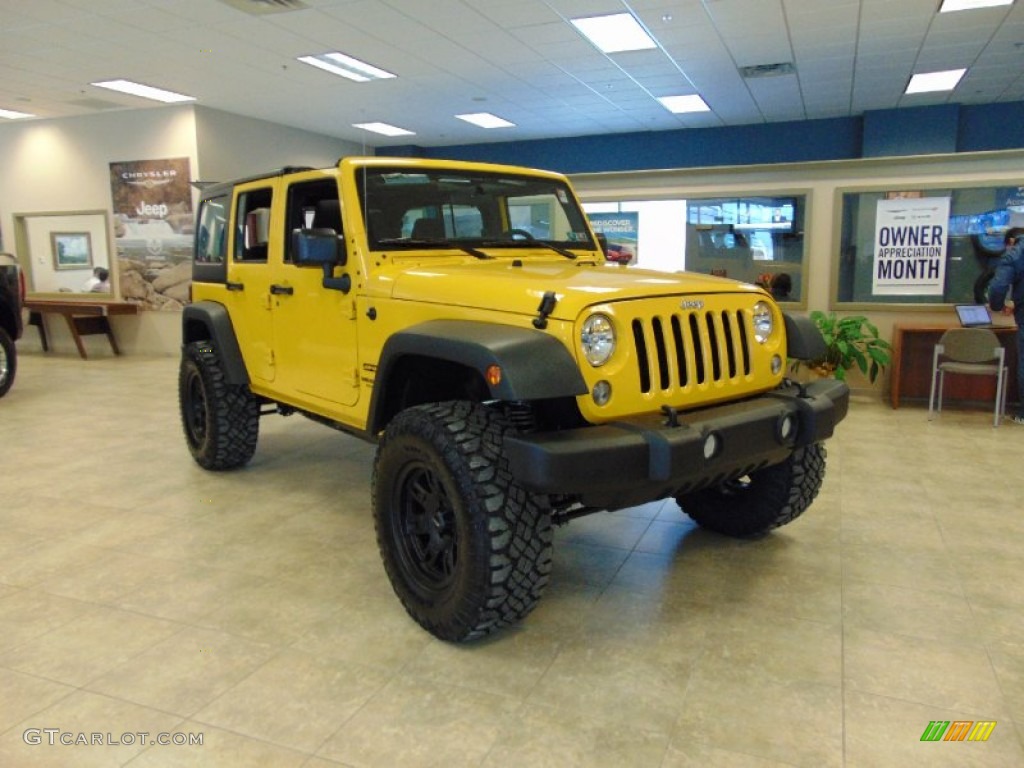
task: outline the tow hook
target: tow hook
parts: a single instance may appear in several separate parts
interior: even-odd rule
[[[665,426],[673,428],[679,427],[678,414],[677,410],[673,407],[665,404],[661,409],[662,414],[666,417]]]

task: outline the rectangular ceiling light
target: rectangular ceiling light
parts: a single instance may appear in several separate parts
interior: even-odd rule
[[[385,123],[381,122],[373,122],[369,123],[352,124],[354,127],[391,137],[416,135],[414,132]]]
[[[454,117],[486,129],[494,129],[498,128],[515,127],[514,123],[487,112],[477,113],[459,114]]]
[[[628,13],[570,19],[571,23],[600,50],[605,53],[613,53],[652,49],[657,47],[656,43],[632,14]]]
[[[35,117],[37,115],[12,110],[0,109],[0,118],[13,120]]]
[[[952,91],[966,72],[966,69],[955,69],[957,70],[940,71],[936,72],[913,74],[906,89],[905,94],[947,91]]]
[[[165,103],[175,103],[191,101],[195,101],[195,97],[189,96],[127,80],[120,79],[108,81],[95,82],[91,85]]]
[[[682,95],[661,97],[657,100],[670,111],[677,114],[710,111],[710,108],[699,95],[694,94],[692,95]]]
[[[333,52],[312,56],[300,56],[298,60],[342,77],[358,82],[395,78],[394,74],[339,52]]]
[[[944,0],[940,8],[940,12],[950,12],[1008,5],[1012,4],[1013,0]]]

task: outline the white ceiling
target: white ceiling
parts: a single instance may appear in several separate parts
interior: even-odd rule
[[[306,9],[260,15],[246,13],[221,0],[0,0],[0,106],[52,119],[111,109],[148,107],[152,102],[90,86],[92,81],[125,78],[195,96],[198,104],[376,146],[413,143],[424,146],[758,123],[856,115],[871,110],[953,102],[969,104],[1024,100],[1024,0],[1007,7],[938,14],[939,0],[303,0]],[[567,19],[630,10],[644,23],[660,45],[657,50],[603,55],[583,38]],[[396,79],[365,83],[350,82],[296,61],[298,56],[339,50],[399,75]],[[902,95],[911,73],[965,67],[969,72],[952,94]],[[697,92],[712,107],[710,114],[672,115],[654,98]],[[487,110],[515,123],[517,127],[487,131],[453,118],[454,114]],[[737,67],[793,62],[795,75],[744,80]],[[388,139],[353,128],[352,123],[383,121],[414,131],[416,136]],[[294,0],[240,0],[258,7]]]

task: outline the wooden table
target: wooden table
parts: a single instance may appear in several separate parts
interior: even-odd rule
[[[892,408],[898,408],[902,398],[927,400],[930,395],[934,347],[945,331],[954,326],[906,326],[896,324],[893,329],[893,354],[890,385],[890,397]],[[944,388],[944,401],[992,403],[995,397],[996,387],[995,377],[975,376],[946,376]],[[1016,380],[1017,361],[1016,326],[997,326],[992,328],[1006,352],[1005,361],[1009,369],[1007,402],[1012,403],[1019,399],[1018,384]]]
[[[29,311],[29,324],[38,328],[42,345],[44,351],[50,351],[43,318],[44,314],[58,314],[64,317],[79,353],[83,359],[88,358],[81,337],[87,335],[105,334],[115,355],[120,354],[108,317],[112,315],[133,315],[138,313],[137,305],[117,301],[43,299],[27,298],[23,307]]]

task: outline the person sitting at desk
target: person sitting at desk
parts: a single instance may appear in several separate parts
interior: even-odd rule
[[[110,293],[109,272],[105,267],[95,267],[92,275],[85,283],[82,288],[83,292]]]

